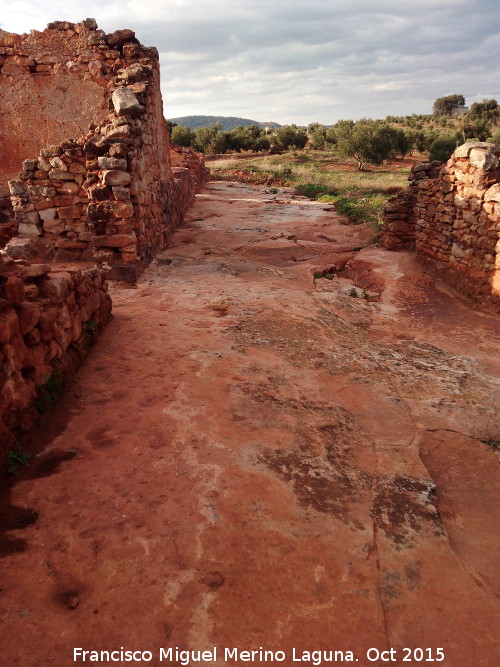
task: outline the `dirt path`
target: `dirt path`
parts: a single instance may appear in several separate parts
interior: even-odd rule
[[[284,651],[287,667],[305,650],[352,651],[359,665],[422,664],[418,652],[406,663],[404,649],[424,649],[424,656],[449,667],[475,667],[499,665],[498,632],[500,621],[498,536],[500,532],[499,466],[496,451],[480,441],[497,438],[499,319],[479,312],[428,277],[410,256],[370,247],[354,253],[369,240],[369,231],[343,223],[330,207],[240,184],[212,183],[198,199],[185,226],[176,233],[173,244],[144,275],[136,289],[113,288],[114,316],[58,409],[31,436],[40,453],[12,487],[2,535],[0,599],[1,665],[44,666],[73,665],[73,649],[152,651],[151,664],[187,664],[180,659],[160,662],[159,648],[217,649],[217,660],[189,664],[246,664],[246,660],[224,660],[224,649]],[[331,280],[312,275],[352,259],[350,267]],[[382,297],[367,301],[357,284]],[[253,664],[270,663],[257,656]]]

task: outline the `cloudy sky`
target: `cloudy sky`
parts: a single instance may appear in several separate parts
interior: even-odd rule
[[[167,118],[195,114],[240,116],[261,121],[306,124],[315,121],[330,124],[342,118],[382,118],[389,114],[430,113],[435,98],[454,93],[464,94],[467,104],[492,97],[500,101],[500,4],[498,0],[144,0],[88,0],[84,3],[73,0],[0,0],[0,28],[19,33],[43,29],[50,20],[79,21],[87,17],[95,17],[100,27],[108,32],[122,28],[133,28],[143,44],[156,46],[161,54],[163,99]]]

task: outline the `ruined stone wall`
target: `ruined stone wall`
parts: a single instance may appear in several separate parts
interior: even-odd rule
[[[469,142],[458,148],[445,166],[435,162],[416,165],[409,175],[410,185],[407,191],[388,201],[384,210],[384,230],[383,243],[388,249],[415,248],[418,257],[440,273],[445,279],[468,295],[476,296],[485,301],[500,301],[500,147],[482,142]]]
[[[43,32],[33,31],[27,35],[17,35],[0,31],[0,155],[0,184],[18,176],[22,161],[38,154],[41,148],[60,143],[70,137],[77,137],[86,133],[90,124],[102,121],[108,113],[108,81],[117,57],[104,39],[104,32],[98,30],[94,20],[88,20],[78,24],[63,23],[50,24],[53,28]]]
[[[191,152],[182,178],[171,170],[169,138],[163,115],[157,50],[140,45],[131,30],[121,30],[106,36],[91,18],[79,24],[58,21],[43,32],[22,36],[3,34],[4,51],[9,51],[0,74],[0,85],[9,77],[8,90],[45,89],[40,74],[51,92],[57,82],[64,94],[58,109],[64,105],[65,118],[41,101],[37,111],[43,124],[48,116],[57,142],[49,145],[43,142],[47,134],[34,133],[29,147],[37,149],[23,162],[23,172],[8,181],[20,238],[31,239],[31,244],[20,243],[16,238],[7,248],[15,247],[15,257],[22,257],[21,246],[26,247],[32,258],[33,248],[46,261],[95,261],[108,267],[108,277],[133,281],[159,250],[165,247],[172,229],[180,220],[207,176],[202,157]],[[73,97],[72,80],[82,82],[81,98]],[[17,141],[22,143],[26,127],[12,124],[11,131],[17,130]],[[72,133],[76,118],[79,129],[86,128],[81,135]],[[26,116],[21,95],[21,118]],[[16,137],[7,139],[14,146]],[[30,75],[36,82],[28,85]]]
[[[12,260],[5,251],[0,251],[0,468],[3,469],[8,450],[13,448],[17,435],[29,428],[41,410],[47,408],[64,376],[71,372],[108,318],[111,310],[111,304],[103,271],[95,267],[86,269],[68,266],[63,269],[44,264],[32,264],[25,260]]]
[[[172,151],[176,167],[171,166],[169,139],[162,106],[157,49],[140,46],[132,30],[120,30],[106,36],[91,18],[79,23],[55,22],[44,31],[21,36],[0,32],[0,245],[6,248],[0,251],[0,467],[19,434],[27,430],[60,379],[71,371],[111,312],[105,276],[133,281],[165,243],[208,176],[201,156],[191,151]]]

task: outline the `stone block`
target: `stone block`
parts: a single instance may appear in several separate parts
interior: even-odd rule
[[[27,190],[27,185],[25,181],[17,180],[12,180],[8,182],[9,190],[10,194],[13,195],[20,196],[25,194]]]
[[[46,209],[42,210],[39,211],[39,215],[41,219],[43,222],[52,221],[56,219],[57,215],[57,210],[55,207],[51,207]]]
[[[139,63],[135,63],[123,69],[118,72],[118,77],[123,80],[127,82],[133,83],[141,80],[145,76],[145,72],[143,66]]]
[[[16,310],[19,322],[20,333],[24,336],[34,328],[38,322],[40,317],[40,307],[34,303],[26,301],[16,306]]]
[[[451,251],[451,253],[454,257],[461,258],[465,256],[465,252],[458,244],[454,243],[453,243]]]
[[[64,171],[68,171],[68,168],[64,161],[58,156],[51,158],[49,160],[50,165],[55,169],[58,169]]]
[[[30,260],[36,257],[38,253],[37,243],[33,239],[29,239],[17,237],[12,238],[6,246],[6,251],[11,258],[15,260],[22,259]]]
[[[31,236],[35,237],[36,236],[41,236],[42,231],[38,225],[34,224],[24,223],[20,223],[18,228],[18,232],[20,235]]]
[[[116,137],[118,138],[123,137],[123,138],[127,137],[131,135],[131,129],[129,125],[121,125],[117,127],[112,127],[106,128],[105,133],[108,138]]]
[[[57,214],[60,219],[76,219],[81,217],[82,213],[81,207],[77,205],[68,206],[57,208]]]
[[[51,266],[47,264],[32,264],[22,268],[22,278],[26,281],[36,280],[41,278],[48,274],[51,270]],[[31,298],[28,295],[28,286],[25,286],[25,289],[27,298]],[[37,289],[35,296],[39,293]]]
[[[43,224],[43,228],[46,233],[58,235],[63,233],[65,229],[65,225],[63,220],[51,220],[47,221]]]
[[[137,243],[137,237],[133,234],[116,234],[112,235],[98,236],[94,237],[94,242],[97,247],[114,247],[119,248],[133,245],[134,247]]]
[[[62,193],[73,194],[78,194],[78,193],[80,189],[77,183],[70,181],[65,181],[67,182],[63,182],[58,188],[58,191]]]
[[[127,160],[122,158],[118,158],[102,156],[98,158],[98,164],[102,169],[111,170],[121,170],[125,171],[127,168]]]
[[[106,41],[112,49],[117,49],[121,47],[126,43],[137,43],[138,41],[135,36],[135,31],[128,29],[124,29],[122,30],[118,30],[110,34],[106,35]]]
[[[465,158],[469,157],[471,150],[475,148],[480,148],[487,149],[491,148],[491,144],[484,142],[467,142],[456,149],[453,154],[453,157],[458,158]]]
[[[116,169],[112,169],[104,172],[103,177],[103,181],[105,185],[114,186],[122,186],[129,185],[131,181],[131,174],[125,171],[120,170]]]
[[[81,311],[81,322],[87,322],[98,309],[100,305],[100,298],[98,292],[93,292],[86,297],[83,307]]]
[[[16,305],[22,303],[25,299],[25,292],[24,283],[22,279],[16,276],[9,276],[3,286],[3,295],[8,304],[12,305]]]
[[[491,201],[495,202],[500,203],[500,184],[496,184],[489,187],[486,191],[484,195],[484,201],[488,202]]]
[[[62,303],[67,296],[71,285],[69,273],[68,275],[55,275],[52,277],[48,277],[41,282],[39,288],[41,296],[56,302]]]
[[[40,153],[41,157],[45,158],[49,158],[62,155],[62,150],[60,146],[56,145],[52,145],[48,147],[43,149],[42,149]],[[39,61],[41,63],[46,56],[44,56]]]
[[[145,93],[148,87],[148,84],[143,82],[137,82],[139,83],[134,83],[127,86],[127,88],[133,92],[135,94],[141,94]]]
[[[85,165],[82,163],[77,162],[73,162],[70,166],[70,172],[74,175],[78,175],[85,174],[87,170]]]
[[[38,324],[42,335],[42,337],[46,337],[51,332],[59,312],[59,308],[55,306],[50,306],[46,308],[41,312]]]
[[[113,194],[116,200],[123,201],[131,200],[130,199],[130,189],[126,187],[116,186],[115,185],[112,189]]]
[[[102,202],[96,205],[89,205],[89,215],[93,216],[96,215],[93,219],[107,219],[116,218],[114,219],[128,218],[133,216],[133,204],[129,201],[118,201],[112,200],[110,201]],[[95,212],[93,206],[97,206],[97,210]]]
[[[59,249],[72,250],[83,250],[87,248],[87,242],[80,241],[76,238],[72,239],[68,238],[60,238],[55,243],[55,247]]]
[[[112,192],[108,187],[100,185],[92,185],[88,190],[90,196],[93,200],[98,201],[104,201],[108,200],[112,198]]]
[[[472,211],[464,210],[462,214],[464,221],[468,224],[466,225],[471,226],[478,223],[478,216],[474,213]]]
[[[40,185],[34,184],[28,186],[28,192],[36,197],[40,197],[49,198],[54,197],[56,193],[56,189],[52,186],[46,185]]]
[[[489,170],[498,167],[498,160],[497,156],[490,152],[486,149],[482,148],[473,148],[470,152],[470,163],[474,166],[479,169],[485,170]]]
[[[74,176],[70,173],[67,171],[52,168],[52,169],[49,170],[49,178],[53,180],[74,180]]]
[[[17,315],[13,307],[3,308],[0,314],[0,344],[6,344],[15,335],[19,332],[19,323]]]
[[[40,157],[37,162],[37,166],[39,170],[44,172],[48,172],[51,168],[50,162],[46,159],[42,157]]]
[[[134,116],[143,112],[144,108],[140,103],[134,93],[130,90],[124,87],[119,87],[112,93],[112,102],[116,113],[120,116]]]

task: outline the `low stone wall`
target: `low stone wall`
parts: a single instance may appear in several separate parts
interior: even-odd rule
[[[450,283],[468,295],[477,297],[486,302],[500,301],[500,147],[482,142],[469,142],[458,148],[445,166],[435,162],[416,165],[409,175],[410,185],[407,191],[388,201],[384,209],[384,224],[383,243],[388,249],[415,248],[419,258],[437,271]]]
[[[4,469],[8,451],[13,448],[17,436],[29,428],[42,410],[55,398],[55,391],[66,376],[71,374],[78,362],[110,315],[111,303],[103,270],[94,267],[88,268],[66,266],[62,267],[31,263],[25,260],[12,260],[5,251],[0,251],[0,470]]]

